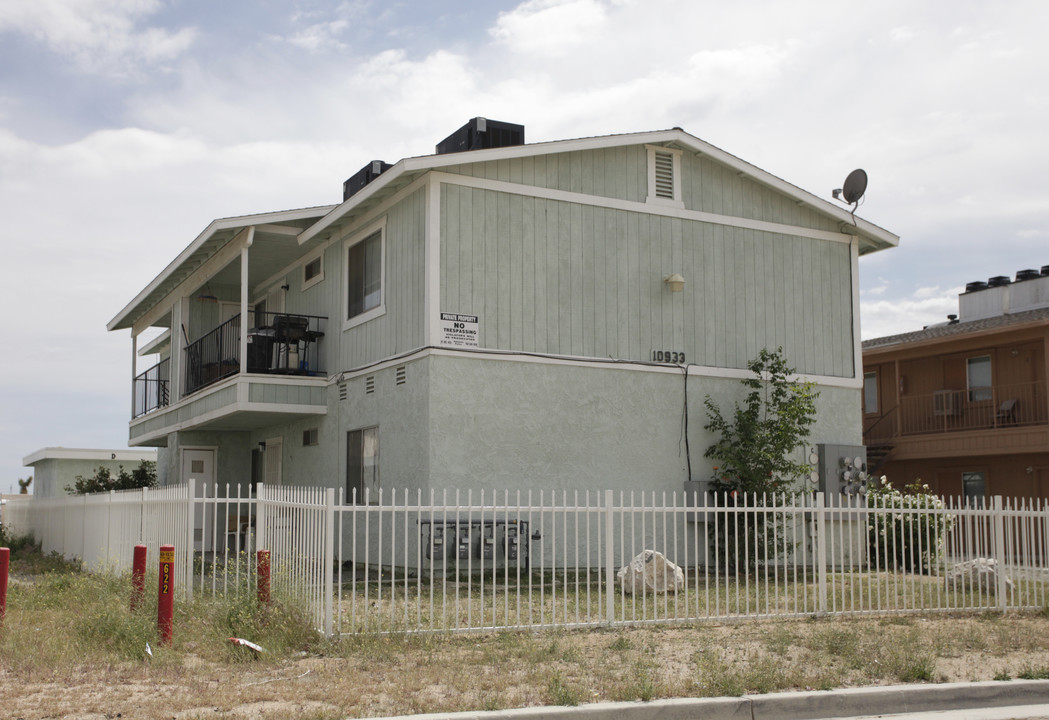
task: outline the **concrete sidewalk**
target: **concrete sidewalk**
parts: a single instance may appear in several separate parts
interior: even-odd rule
[[[571,707],[549,706],[487,712],[441,713],[409,716],[411,720],[806,720],[1018,706],[1049,703],[1049,680],[1014,680],[970,683],[889,686],[828,691],[774,693],[727,698],[673,699],[649,702],[599,703]]]

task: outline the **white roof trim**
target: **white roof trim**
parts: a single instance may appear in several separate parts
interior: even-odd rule
[[[146,460],[155,462],[157,455],[157,450],[140,450],[122,449],[118,450],[66,448],[60,447],[48,447],[36,451],[23,458],[23,466],[29,467],[40,461],[47,460],[138,461]]]

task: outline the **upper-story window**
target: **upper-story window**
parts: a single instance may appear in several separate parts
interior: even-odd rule
[[[992,377],[991,358],[989,355],[967,359],[967,388],[970,401],[982,401],[992,399]]]
[[[867,414],[876,414],[878,411],[878,397],[877,372],[869,372],[864,374],[863,391],[863,396],[864,412]]]
[[[679,207],[683,207],[681,192],[681,158],[682,154],[680,150],[658,146],[647,146],[648,156],[648,193],[647,202],[671,205]]]
[[[385,238],[384,221],[347,240],[345,255],[346,279],[346,311],[344,329],[369,320],[384,313],[384,292],[383,287]]]
[[[324,276],[323,263],[323,254],[319,254],[306,262],[303,266],[302,289],[304,290],[314,285],[323,280]]]

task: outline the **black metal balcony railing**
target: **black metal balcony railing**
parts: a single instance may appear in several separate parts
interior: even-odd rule
[[[166,358],[134,378],[134,414],[135,418],[168,405],[170,400],[169,395],[169,377],[170,359]]]
[[[247,372],[253,373],[310,375],[323,373],[320,362],[319,341],[325,334],[320,328],[326,317],[284,313],[255,313],[257,327],[248,329],[247,346]],[[240,342],[241,324],[239,313],[183,349],[184,372],[183,397],[204,387],[240,372]]]
[[[223,323],[183,349],[183,395],[187,395],[207,385],[239,372],[240,364],[239,352],[240,342],[240,315],[238,314]]]

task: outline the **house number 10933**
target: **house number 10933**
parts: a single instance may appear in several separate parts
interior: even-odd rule
[[[686,362],[685,352],[683,352],[664,350],[652,350],[652,362],[659,362],[682,364]]]

